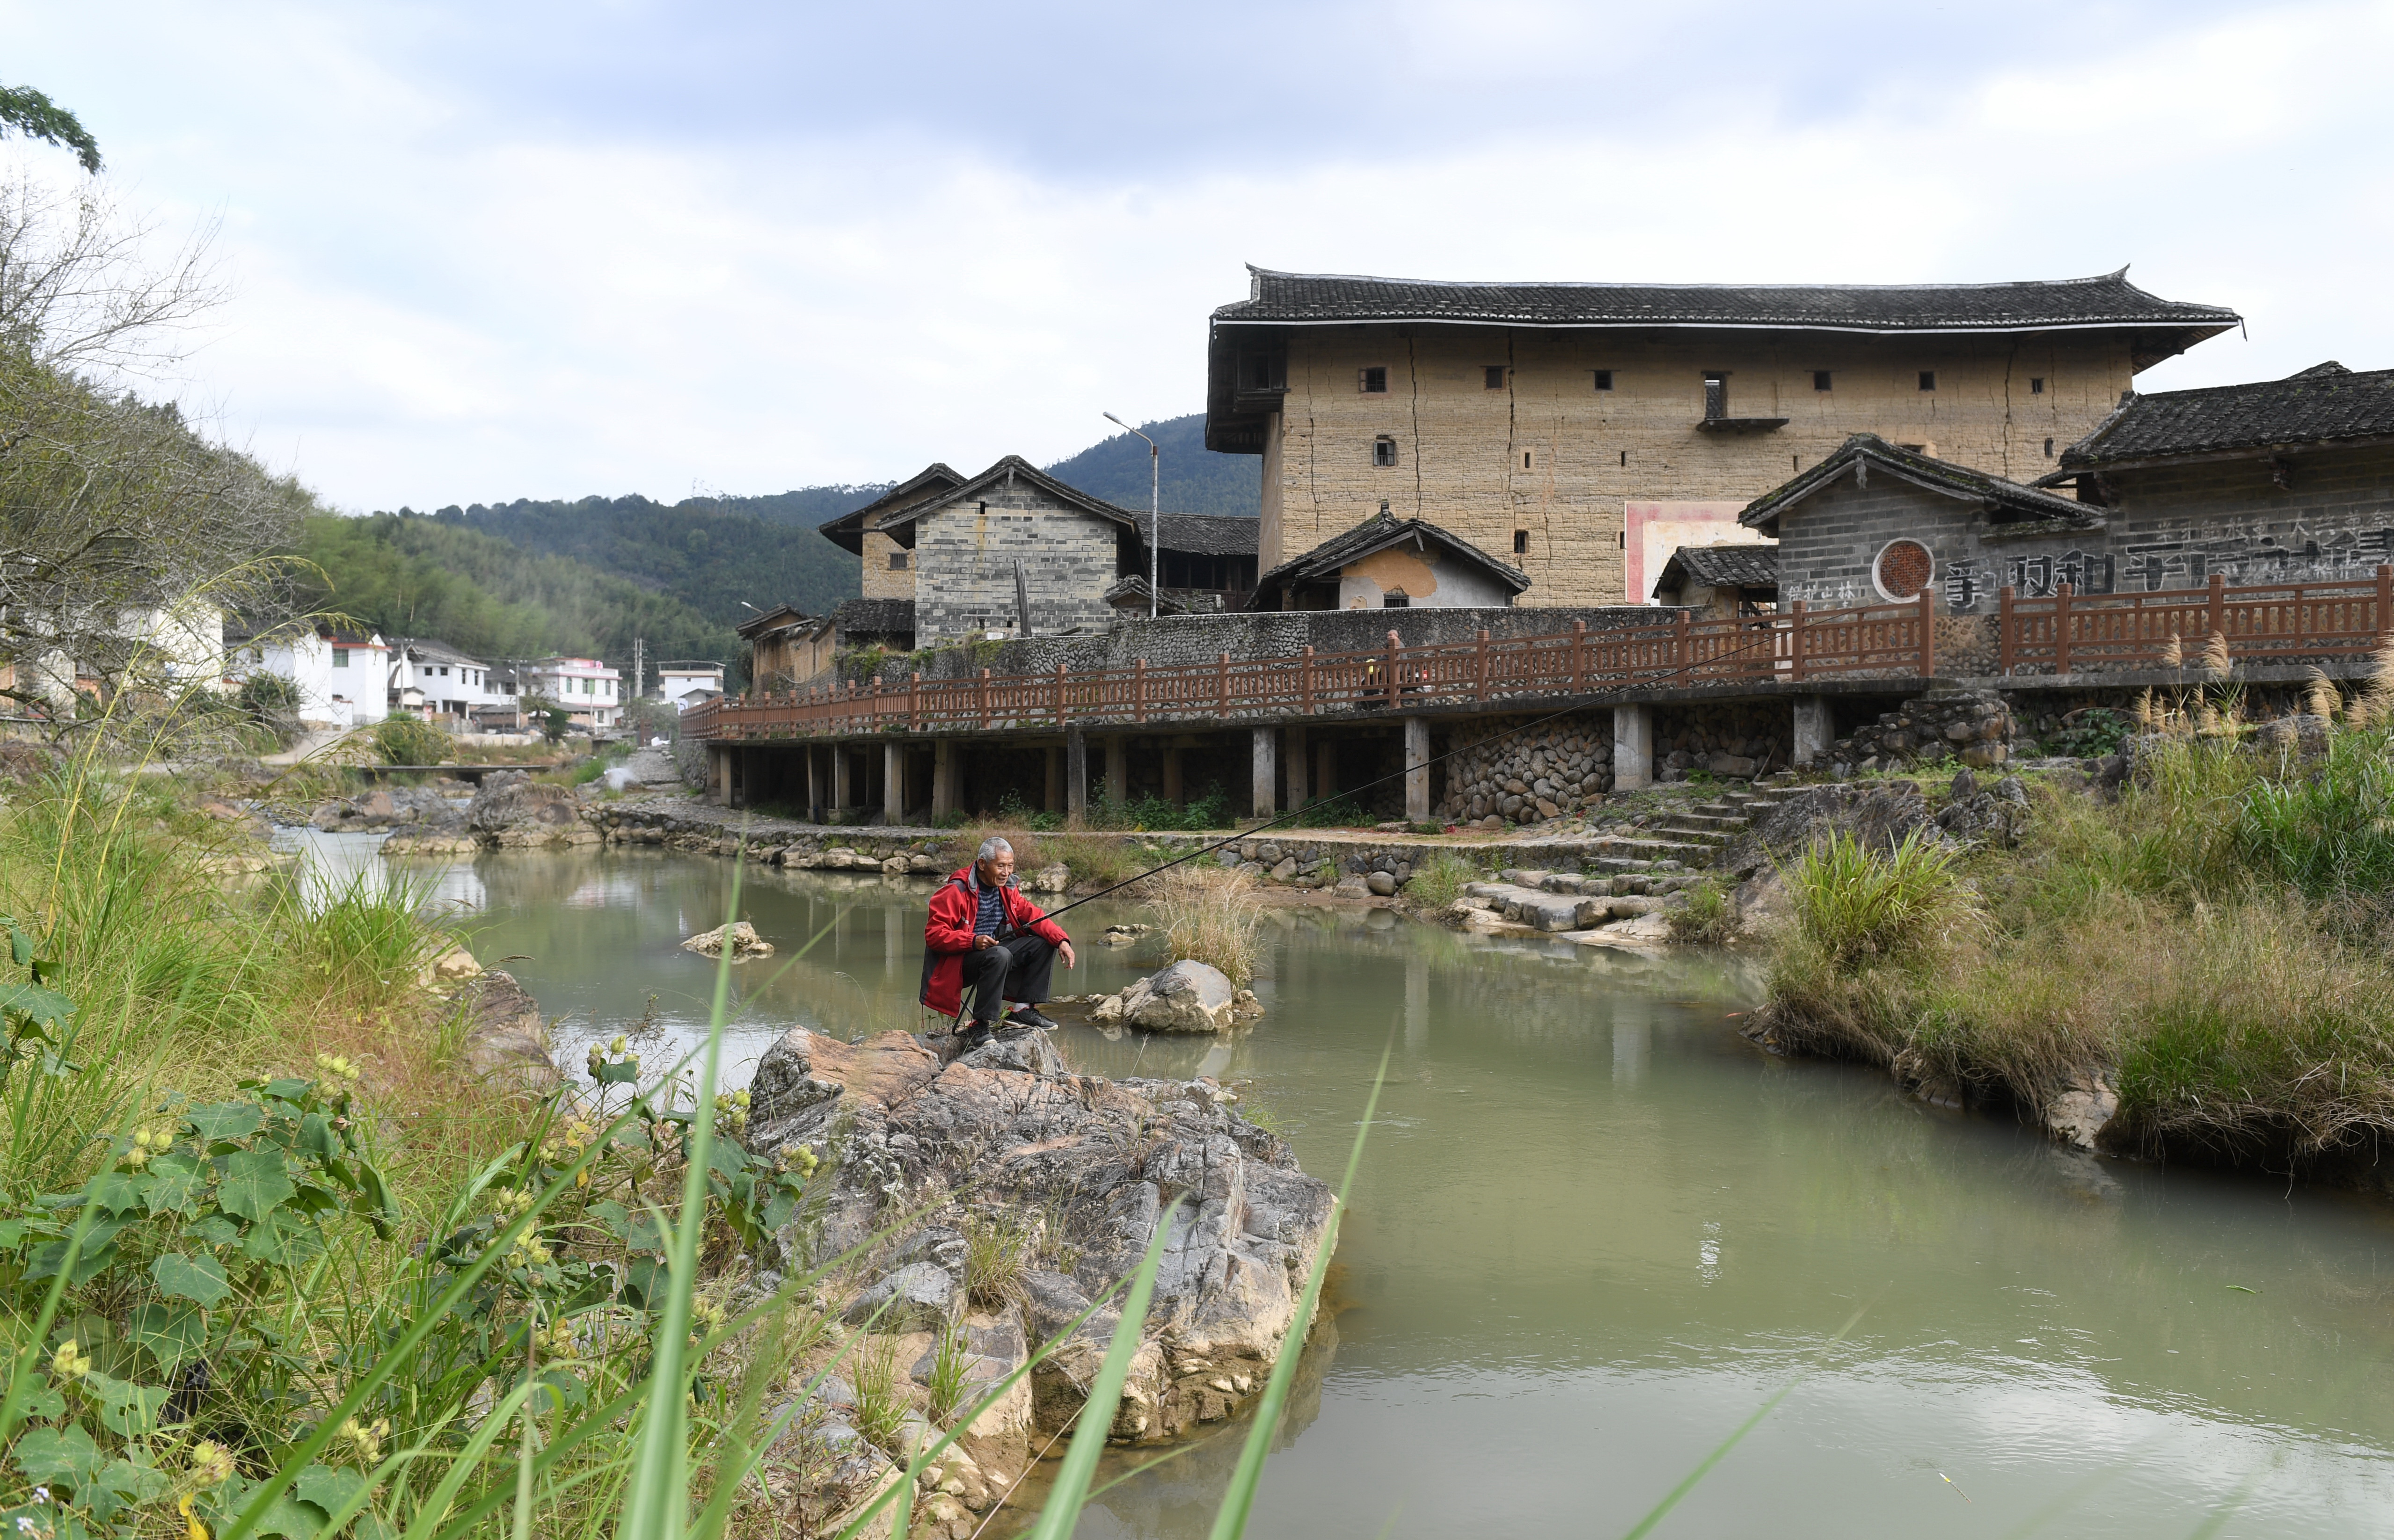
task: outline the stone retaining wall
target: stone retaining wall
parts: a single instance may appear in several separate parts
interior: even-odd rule
[[[1993,691],[1957,691],[1925,696],[1907,701],[1835,744],[1828,758],[1831,774],[1836,776],[1954,758],[1968,765],[1984,768],[2006,763],[2019,728],[2006,698]]]
[[[1512,732],[1536,717],[1524,715],[1486,719],[1456,732],[1454,756],[1444,763],[1445,792],[1432,811],[1440,821],[1533,821],[1580,808],[1611,789],[1611,712],[1608,711],[1571,713],[1527,732]]]
[[[1655,711],[1654,774],[1661,782],[1681,781],[1701,771],[1721,778],[1748,779],[1788,765],[1792,751],[1793,720],[1791,706],[1782,701],[1657,707]]]

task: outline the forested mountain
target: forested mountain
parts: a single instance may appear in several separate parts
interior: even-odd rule
[[[741,653],[731,629],[678,600],[571,558],[536,554],[453,519],[415,515],[379,514],[360,517],[317,514],[303,520],[300,552],[325,574],[302,598],[303,607],[344,612],[390,636],[436,638],[493,663],[557,652],[597,657],[628,667],[636,636],[645,642],[647,659],[705,659],[736,662]]]
[[[784,602],[819,615],[859,594],[858,559],[822,538],[815,527],[874,500],[891,484],[816,486],[769,495],[692,498],[669,505],[640,496],[537,500],[309,521],[308,554],[332,575],[335,590],[322,601],[393,633],[437,636],[469,652],[511,658],[552,650],[591,652],[624,664],[636,633],[648,641],[650,657],[739,659],[733,627],[758,609]],[[1258,504],[1257,461],[1204,450],[1202,413],[1141,425],[1162,446],[1162,504],[1168,511],[1254,516]],[[1147,446],[1120,434],[1049,467],[1062,480],[1134,511],[1150,503]]]
[[[1259,457],[1209,452],[1203,446],[1204,414],[1192,414],[1139,425],[1160,447],[1161,509],[1171,512],[1254,516],[1259,514]],[[1148,446],[1129,434],[1118,434],[1047,468],[1051,475],[1085,491],[1135,511],[1150,507],[1151,472]]]
[[[681,601],[727,628],[751,613],[742,602],[766,608],[785,601],[811,613],[824,612],[861,591],[856,560],[822,537],[811,526],[872,500],[875,489],[823,488],[783,495],[776,499],[691,499],[668,507],[645,497],[585,497],[575,502],[519,500],[506,504],[443,508],[432,519],[493,535],[526,551],[571,558]],[[770,501],[807,519],[803,524],[766,517],[737,504]]]

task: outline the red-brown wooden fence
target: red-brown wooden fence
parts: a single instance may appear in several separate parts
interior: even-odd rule
[[[1590,633],[1583,623],[1546,635],[1408,647],[1391,632],[1385,648],[1236,661],[1224,655],[1203,664],[1057,672],[886,684],[725,698],[693,709],[681,720],[685,734],[712,741],[1138,724],[1341,715],[1425,708],[1522,706],[1634,685],[1744,685],[1846,678],[1925,678],[1936,672],[1934,602],[1927,592],[1912,602],[1815,610],[1799,600],[1779,615],[1697,620],[1683,611],[1655,624]],[[2373,580],[2229,588],[2216,576],[2206,589],[2121,594],[2019,598],[2005,588],[1996,617],[2000,672],[2067,673],[2159,666],[2174,638],[2190,667],[2216,631],[2238,662],[2328,659],[2374,651],[2394,630],[2394,567],[2379,566]]]

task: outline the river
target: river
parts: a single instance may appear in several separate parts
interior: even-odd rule
[[[1760,987],[1750,962],[1711,955],[1651,959],[1459,935],[1384,914],[1281,911],[1271,923],[1261,1024],[1226,1042],[1063,1032],[1066,1054],[1095,1074],[1214,1074],[1243,1089],[1314,1173],[1335,1180],[1384,1047],[1392,1067],[1336,1261],[1335,1332],[1323,1333],[1247,1533],[1256,1537],[1622,1534],[1775,1394],[1782,1399],[1654,1531],[1660,1536],[2383,1535],[2394,1530],[2394,1207],[2355,1194],[2072,1155],[2008,1122],[1925,1108],[1863,1070],[1769,1058],[1734,1031]],[[704,1031],[715,968],[676,943],[724,919],[735,868],[713,859],[612,851],[494,856],[438,870],[432,886],[562,1024],[559,1057],[647,1020],[662,1051]],[[842,1035],[915,1026],[923,884],[750,869],[740,909],[783,954],[736,969],[728,1044],[735,1083],[790,1023]],[[1236,1443],[1226,1439],[1105,1493],[1077,1530],[1084,1537],[1204,1535]],[[1072,991],[1118,988],[1153,960],[1085,944]],[[370,840],[312,837],[332,865],[371,863]],[[1092,906],[1071,918],[1085,939],[1136,909]]]

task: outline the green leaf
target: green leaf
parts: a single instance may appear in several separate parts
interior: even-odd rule
[[[314,1084],[310,1080],[289,1077],[278,1077],[266,1082],[262,1089],[266,1096],[295,1104],[302,1103]]]
[[[193,1105],[185,1112],[185,1118],[197,1131],[204,1144],[245,1138],[262,1127],[265,1114],[262,1108],[253,1103],[230,1103]]]
[[[151,1215],[168,1212],[193,1213],[204,1201],[212,1169],[196,1157],[172,1154],[153,1157],[149,1168],[151,1183],[145,1194],[145,1205]]]
[[[117,1259],[113,1238],[125,1222],[114,1218],[95,1219],[87,1232],[70,1283],[80,1284],[87,1281]],[[62,1239],[39,1248],[30,1260],[23,1277],[29,1281],[56,1276],[64,1257],[68,1242]]]
[[[367,1477],[353,1469],[325,1467],[320,1464],[311,1464],[302,1469],[296,1479],[293,1489],[298,1499],[330,1514],[346,1505],[353,1494],[367,1484]]]
[[[638,1066],[631,1062],[602,1063],[591,1076],[598,1084],[629,1084],[637,1081],[639,1072]]]
[[[375,1229],[379,1238],[388,1240],[392,1233],[392,1225],[401,1217],[399,1208],[381,1172],[373,1163],[362,1157],[355,1162],[358,1195],[352,1206]]]
[[[327,1521],[328,1515],[322,1509],[295,1498],[286,1493],[278,1493],[266,1507],[263,1512],[250,1526],[247,1533],[253,1535],[283,1535],[288,1540],[317,1540]],[[244,1491],[231,1506],[237,1510],[244,1506],[256,1490],[254,1486]]]
[[[112,1170],[100,1174],[94,1181],[92,1191],[94,1204],[112,1215],[120,1215],[146,1206],[146,1195],[152,1179],[142,1173],[120,1170]]]
[[[18,984],[0,988],[0,1011],[22,1016],[39,1027],[61,1025],[76,1008],[73,1001],[34,984]]]
[[[22,1416],[31,1418],[52,1418],[64,1415],[65,1403],[61,1393],[39,1374],[28,1374],[25,1388],[18,1393],[18,1405]]]
[[[86,1499],[95,1516],[106,1520],[118,1510],[157,1501],[172,1487],[172,1481],[166,1474],[151,1467],[122,1458],[112,1461],[99,1471],[93,1481],[93,1487],[112,1500],[105,1502]]]
[[[71,1425],[63,1429],[38,1428],[28,1431],[18,1440],[14,1452],[16,1465],[28,1480],[39,1484],[61,1482],[80,1492],[105,1460],[91,1436],[79,1425]]]
[[[189,1226],[188,1233],[204,1244],[214,1246],[227,1246],[238,1243],[242,1237],[242,1231],[235,1221],[222,1213],[211,1211]]]
[[[213,1307],[229,1292],[229,1283],[223,1265],[211,1256],[171,1253],[160,1256],[152,1264],[151,1274],[162,1293],[170,1297],[192,1299],[204,1307]]]
[[[226,1157],[225,1172],[217,1201],[227,1211],[256,1222],[295,1194],[296,1188],[288,1173],[286,1156],[277,1148],[238,1151]]]
[[[185,1359],[196,1356],[206,1343],[206,1323],[199,1309],[188,1304],[173,1305],[153,1301],[136,1308],[130,1317],[126,1340],[148,1352],[163,1372],[170,1372]],[[222,1271],[218,1267],[217,1294],[223,1293]],[[154,1278],[157,1267],[171,1259],[162,1257],[152,1269]],[[190,1265],[190,1259],[175,1258],[178,1261]],[[214,1267],[214,1259],[202,1259]]]
[[[7,923],[10,938],[11,955],[14,965],[20,967],[28,966],[33,962],[34,952],[33,941],[11,920]]]
[[[287,1207],[273,1210],[267,1220],[254,1227],[243,1239],[242,1251],[251,1259],[287,1268],[299,1266],[313,1259],[322,1249],[321,1239],[314,1226]]]
[[[93,1370],[85,1377],[86,1389],[100,1403],[99,1420],[112,1430],[128,1438],[144,1437],[155,1429],[158,1415],[170,1393],[165,1387],[146,1387]]]

